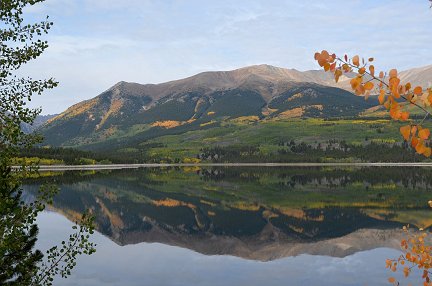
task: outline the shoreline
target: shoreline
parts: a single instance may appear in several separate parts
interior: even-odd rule
[[[432,167],[432,163],[416,162],[404,163],[391,162],[387,163],[194,163],[175,163],[171,164],[167,163],[122,164],[96,165],[39,165],[39,171],[58,171],[103,170],[131,169],[146,168],[169,167]]]

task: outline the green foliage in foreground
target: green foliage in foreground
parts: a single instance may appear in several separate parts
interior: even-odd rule
[[[13,168],[19,150],[29,148],[41,140],[38,136],[25,134],[22,130],[22,124],[31,124],[41,110],[28,108],[25,103],[30,101],[33,95],[40,95],[44,90],[54,88],[57,84],[53,79],[43,80],[34,80],[30,78],[21,78],[14,74],[25,63],[40,56],[48,46],[46,41],[42,41],[39,36],[48,32],[53,24],[47,20],[38,23],[30,24],[24,24],[23,10],[44,0],[1,0],[0,5],[0,181],[0,284],[13,286],[40,285],[52,285],[55,276],[59,274],[64,277],[70,275],[70,271],[75,265],[77,255],[84,253],[90,254],[94,252],[94,244],[89,241],[87,235],[93,232],[92,219],[88,216],[83,218],[80,230],[72,235],[69,240],[69,245],[65,241],[62,248],[53,247],[48,251],[45,261],[42,251],[34,249],[38,233],[36,219],[39,213],[44,210],[45,204],[51,202],[56,189],[49,187],[43,188],[37,193],[36,198],[33,202],[24,202],[21,187],[21,178],[37,174],[37,164],[23,162],[19,168]]]

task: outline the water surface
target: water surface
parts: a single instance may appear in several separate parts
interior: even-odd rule
[[[391,274],[384,267],[385,258],[398,257],[398,247],[402,234],[399,228],[408,223],[420,227],[430,227],[432,217],[427,205],[432,185],[432,177],[428,168],[410,167],[399,168],[383,167],[348,168],[344,167],[265,168],[251,167],[190,167],[186,168],[149,168],[128,170],[45,173],[44,177],[29,181],[26,190],[29,196],[35,193],[39,183],[56,182],[61,189],[52,208],[40,218],[41,233],[39,244],[47,247],[71,232],[68,220],[73,220],[86,209],[91,209],[95,215],[98,232],[94,238],[98,244],[98,252],[92,257],[83,257],[75,274],[69,280],[61,281],[61,285],[307,285],[388,285],[387,279]]]

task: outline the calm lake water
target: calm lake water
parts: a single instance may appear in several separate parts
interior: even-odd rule
[[[399,257],[399,241],[404,237],[400,227],[408,223],[418,227],[429,227],[432,223],[432,212],[427,205],[432,196],[432,182],[431,169],[415,167],[355,167],[285,168],[190,167],[186,168],[150,168],[129,170],[44,173],[41,178],[28,181],[25,190],[29,200],[37,192],[38,184],[55,182],[62,189],[55,199],[54,206],[39,217],[40,230],[39,247],[45,249],[65,239],[71,231],[72,221],[87,209],[91,209],[96,217],[97,232],[92,239],[98,244],[96,254],[90,257],[81,257],[74,273],[70,278],[58,281],[56,285],[389,285],[387,278],[391,276],[402,277],[385,269],[385,259]],[[400,279],[404,283],[420,281]]]

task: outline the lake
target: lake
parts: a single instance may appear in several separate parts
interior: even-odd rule
[[[84,211],[90,209],[95,216],[97,232],[92,239],[98,244],[96,253],[90,257],[81,257],[73,275],[65,280],[58,280],[56,285],[365,285],[389,285],[387,279],[391,276],[399,277],[403,284],[420,281],[415,274],[408,280],[385,269],[385,259],[400,256],[399,244],[404,235],[400,228],[406,224],[426,228],[432,224],[432,212],[426,203],[431,199],[432,182],[431,169],[424,167],[256,167],[190,166],[96,171],[92,170],[80,171],[42,172],[40,178],[27,180],[24,190],[28,201],[35,195],[40,184],[56,183],[61,190],[55,198],[53,205],[39,217],[40,234],[38,247],[45,249],[65,239],[71,231],[72,222]]]

